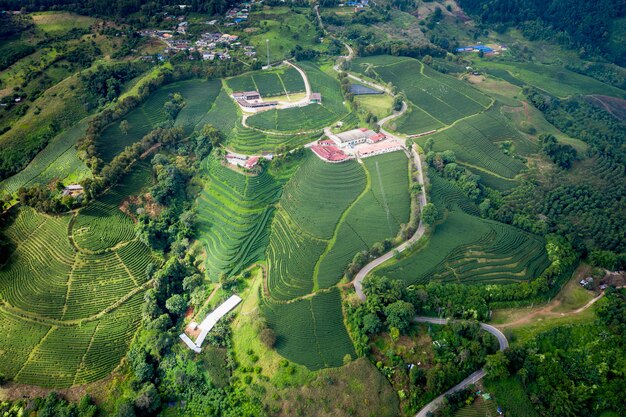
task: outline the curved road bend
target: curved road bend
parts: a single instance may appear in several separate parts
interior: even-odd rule
[[[402,252],[423,236],[425,232],[425,224],[420,220],[417,230],[412,237],[400,245],[380,257],[375,259],[363,267],[356,275],[353,281],[356,293],[361,300],[365,300],[365,296],[362,289],[362,281],[371,271],[385,262],[395,256],[395,252]],[[422,188],[419,198],[420,208],[427,204],[427,199],[421,160],[414,147],[411,152],[418,171],[418,181]],[[401,110],[379,121],[380,131],[389,138],[398,142],[403,145],[404,141],[400,138],[382,128],[384,123],[393,118],[398,117],[406,111],[407,107],[404,101]]]
[[[485,376],[485,372],[483,368],[470,375],[458,384],[436,398],[420,410],[415,417],[425,417],[439,407],[444,400],[445,396],[462,389],[477,382]],[[496,337],[499,343],[499,350],[502,351],[509,347],[508,341],[502,332],[489,324],[480,323],[480,327],[484,330],[490,333]],[[419,316],[413,319],[414,322],[439,324],[442,325],[449,323],[447,319],[443,319]]]

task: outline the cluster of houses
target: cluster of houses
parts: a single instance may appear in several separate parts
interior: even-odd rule
[[[315,144],[309,147],[315,154],[324,161],[332,163],[338,163],[357,157],[364,158],[404,149],[403,146],[394,140],[388,140],[385,134],[377,132],[367,128],[359,128],[340,133],[334,134],[327,132],[327,138],[320,140]]]

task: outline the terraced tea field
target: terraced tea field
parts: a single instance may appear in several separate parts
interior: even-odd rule
[[[266,306],[268,318],[279,336],[279,352],[290,359],[314,369],[325,366],[338,366],[344,354],[352,352],[352,347],[344,342],[346,333],[342,323],[341,309],[338,292],[336,305],[318,309],[317,300],[324,300],[336,291],[335,287],[342,277],[347,266],[357,252],[369,249],[373,244],[396,236],[402,223],[408,222],[410,203],[408,188],[408,162],[404,153],[397,152],[365,159],[363,165],[353,161],[340,164],[326,164],[310,154],[284,188],[273,223],[267,252],[268,272],[267,286],[270,296]],[[327,337],[322,325],[334,327],[328,329],[329,334],[337,334],[336,338]],[[332,289],[304,299],[299,298],[324,289]],[[297,325],[292,322],[295,314],[300,321]],[[325,315],[321,323],[319,314]],[[311,344],[316,337],[318,344]]]
[[[95,381],[109,374],[117,365],[126,351],[141,320],[140,311],[147,282],[146,269],[149,263],[160,263],[145,245],[136,240],[132,223],[118,208],[123,198],[135,194],[148,183],[149,169],[148,165],[137,165],[115,190],[106,194],[74,215],[51,216],[37,213],[32,208],[22,207],[14,210],[4,231],[14,249],[7,264],[0,271],[0,324],[4,332],[0,344],[0,372],[21,383],[58,388]]]
[[[415,139],[422,147],[430,137],[434,140],[433,150],[438,151],[450,150],[454,151],[457,157],[457,162],[469,168],[484,179],[486,184],[496,189],[503,190],[515,185],[514,177],[526,168],[522,161],[505,154],[498,145],[508,140],[512,142],[516,153],[526,155],[536,152],[537,145],[533,143],[507,124],[503,117],[497,113],[489,111],[461,120],[452,127],[428,136]]]
[[[462,118],[482,112],[491,105],[492,100],[467,83],[440,73],[416,60],[402,57],[381,56],[355,59],[351,67],[352,71],[378,79],[386,83],[391,83],[405,93],[406,97],[411,104],[409,112],[395,122],[395,127],[400,133],[409,134],[418,134],[449,125]]]
[[[266,172],[256,176],[243,175],[223,166],[217,158],[209,157],[203,163],[203,172],[209,178],[196,203],[198,218],[198,236],[206,254],[206,269],[210,277],[216,279],[220,273],[236,274],[243,268],[264,257],[265,250],[269,240],[269,231],[275,203],[280,195],[280,185]]]
[[[355,357],[354,348],[343,323],[343,316],[341,308],[341,297],[338,289],[335,288],[328,292],[316,294],[315,296],[288,304],[279,304],[265,299],[262,309],[269,323],[277,334],[276,349],[283,357],[306,366],[310,369],[318,369],[326,367],[335,367],[343,365],[343,358],[347,353]]]
[[[169,94],[180,93],[186,101],[185,107],[179,113],[175,121],[175,125],[184,127],[186,132],[189,133],[202,124],[206,116],[220,92],[220,81],[190,80],[169,84],[158,89],[149,96],[146,101],[126,115],[123,119],[129,122],[129,130],[125,134],[119,127],[121,120],[113,123],[103,130],[96,144],[99,155],[105,162],[109,162],[121,151],[126,147],[138,141],[156,126],[168,120],[168,116],[163,109],[163,105],[168,99]]]
[[[277,109],[261,112],[250,117],[247,122],[249,126],[264,130],[287,132],[296,132],[322,129],[345,116],[348,112],[343,103],[343,98],[338,80],[324,72],[317,66],[310,62],[302,62],[297,64],[306,72],[313,92],[319,92],[322,96],[322,104],[311,104],[304,107],[300,107],[278,110]]]
[[[454,185],[433,172],[430,176],[432,187],[432,201],[441,211],[447,211],[442,223],[437,226],[426,247],[401,260],[380,268],[376,274],[402,280],[408,284],[426,282],[432,280],[459,283],[499,283],[504,284],[529,280],[538,277],[549,264],[543,239],[507,225],[477,217],[478,209],[464,197],[463,192]]]

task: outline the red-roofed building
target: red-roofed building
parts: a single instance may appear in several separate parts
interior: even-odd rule
[[[323,139],[318,142],[319,145],[324,146],[333,146],[336,144],[330,139]]]
[[[245,162],[244,167],[248,169],[251,169],[256,166],[259,160],[259,157],[257,156],[252,156]]]
[[[362,132],[366,132],[370,129],[366,128],[360,128],[358,129]]]
[[[378,133],[368,138],[367,141],[369,143],[376,143],[386,139],[386,137],[385,135],[381,133]]]
[[[340,149],[335,146],[331,145],[321,146],[323,145],[314,145],[310,148],[316,155],[326,162],[337,163],[350,159],[351,158]]]

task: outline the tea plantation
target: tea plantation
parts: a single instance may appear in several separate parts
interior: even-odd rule
[[[284,188],[273,223],[267,254],[268,273],[267,284],[269,296],[264,307],[268,320],[278,335],[277,350],[286,357],[314,369],[326,366],[338,366],[345,354],[352,354],[353,349],[343,325],[339,295],[336,286],[354,255],[387,238],[396,237],[402,223],[408,222],[410,203],[408,188],[408,162],[404,153],[397,152],[367,159],[361,164],[353,161],[340,164],[326,164],[310,154]]]
[[[499,283],[503,284],[532,279],[540,275],[549,264],[543,239],[510,226],[477,217],[478,210],[455,185],[440,177],[435,173],[431,173],[432,201],[442,211],[446,211],[441,223],[437,225],[425,248],[418,250],[407,257],[377,270],[378,275],[402,280],[409,284],[426,282],[434,279],[445,282],[464,283]]]
[[[209,178],[196,202],[198,217],[198,235],[206,254],[206,270],[213,279],[221,273],[236,274],[243,268],[262,258],[269,239],[269,228],[274,210],[273,206],[280,194],[280,185],[266,172],[256,176],[240,174],[222,165],[221,161],[214,157],[209,157],[203,163],[202,172]]]
[[[7,265],[0,269],[0,323],[5,334],[0,341],[0,372],[20,383],[59,388],[91,382],[106,376],[117,366],[124,355],[141,320],[140,310],[147,281],[146,268],[151,263],[159,263],[146,246],[135,239],[133,223],[118,209],[122,199],[139,192],[148,182],[148,167],[140,164],[114,189],[73,215],[52,216],[38,213],[27,206],[14,210],[4,231],[14,250]]]

